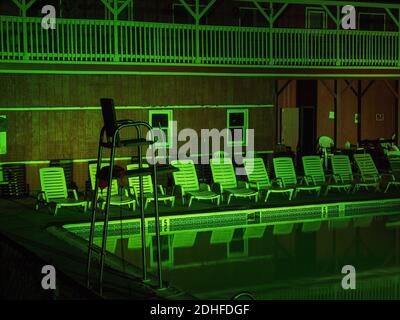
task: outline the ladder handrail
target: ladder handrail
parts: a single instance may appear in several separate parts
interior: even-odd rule
[[[89,241],[87,261],[87,286],[90,287],[90,275],[94,233],[95,229],[95,213],[97,205],[99,182],[98,176],[100,171],[102,156],[102,150],[104,147],[104,141],[106,129],[104,125],[100,132],[99,147],[98,152],[95,189],[93,194],[92,209],[91,225],[89,237]],[[150,133],[150,141],[154,143],[154,133],[151,126],[146,122],[142,121],[124,120],[118,120],[116,123],[112,137],[111,145],[110,164],[109,174],[107,178],[109,187],[112,182],[112,175],[115,157],[115,148],[125,147],[117,144],[120,130],[130,127],[136,128],[137,138],[141,140],[141,132],[140,127],[144,127],[148,129]],[[153,181],[153,189],[155,208],[155,229],[157,245],[157,253],[158,281],[159,289],[163,289],[160,241],[160,229],[158,203],[157,176],[157,170],[154,164],[151,174]],[[99,290],[102,295],[102,288],[104,264],[107,235],[108,226],[109,208],[111,196],[111,190],[110,186],[107,190],[106,203],[104,211],[104,218],[102,240],[100,256]],[[143,177],[139,175],[140,191],[141,228],[142,248],[142,253],[143,281],[147,281],[146,243],[144,206],[143,205],[144,198],[143,191]],[[142,146],[138,144],[139,168],[142,168]],[[155,163],[155,153],[152,153],[153,163]],[[108,142],[111,138],[107,136]]]

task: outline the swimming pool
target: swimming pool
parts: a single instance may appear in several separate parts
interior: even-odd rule
[[[400,210],[400,199],[346,203],[324,204],[292,207],[212,212],[201,214],[173,215],[160,218],[161,232],[161,253],[163,278],[171,285],[200,299],[230,299],[241,291],[250,292],[257,299],[399,299],[399,279],[396,269],[398,265],[393,262],[385,265],[385,261],[393,254],[392,234],[383,227],[383,217],[398,214]],[[113,220],[109,224],[107,251],[128,265],[141,269],[141,248],[140,219]],[[146,250],[148,271],[155,274],[157,266],[154,229],[154,219],[149,217],[146,221]],[[358,289],[354,291],[343,290],[341,268],[350,264],[356,268]],[[87,241],[89,233],[89,223],[63,225],[60,229],[73,236]],[[100,221],[96,226],[94,243],[100,246],[101,226]],[[362,252],[364,244],[370,252]]]

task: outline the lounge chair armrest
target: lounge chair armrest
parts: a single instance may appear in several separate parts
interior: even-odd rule
[[[203,191],[206,190],[206,191],[210,191],[211,189],[209,185],[210,184],[204,183],[200,183],[199,185],[199,189]]]
[[[244,188],[248,189],[248,183],[244,181],[240,180],[237,182],[237,186],[240,188]]]
[[[78,200],[78,197],[76,189],[67,189],[68,192],[72,192],[73,195],[75,200]]]
[[[248,184],[249,187],[252,188],[257,189],[255,190],[260,190],[261,187],[259,182],[255,181],[249,181]]]
[[[277,177],[273,179],[272,178],[272,182],[279,186],[279,187],[284,188],[285,186],[284,182],[282,178]]]
[[[219,183],[214,183],[211,188],[212,190],[213,191],[219,194],[222,194],[224,190],[223,189],[222,185]]]
[[[307,185],[316,185],[316,182],[313,176],[305,175],[303,178],[303,180],[306,184]]]
[[[342,176],[338,174],[333,174],[332,176],[335,182],[338,183],[338,182],[340,183],[344,183],[344,180]]]
[[[46,196],[44,191],[38,191],[37,195],[37,199],[38,201],[42,201],[44,200]]]
[[[161,185],[156,186],[158,187],[159,191],[162,195],[165,195],[166,193],[163,186]]]
[[[394,175],[390,173],[383,173],[379,176],[381,176],[381,178],[386,177],[388,177],[389,181],[395,181],[396,179]]]
[[[125,187],[125,191],[127,191],[130,196],[134,196],[135,194],[134,187],[132,186],[127,186],[129,187]]]
[[[380,179],[380,176],[379,175],[371,174],[364,174],[366,175],[361,175],[361,181],[366,182],[368,182],[372,180],[372,181],[376,181]]]

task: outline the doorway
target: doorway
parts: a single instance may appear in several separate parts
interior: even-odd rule
[[[296,93],[297,99],[297,107],[299,110],[299,144],[297,150],[299,158],[304,155],[308,155],[315,154],[317,141],[316,132],[316,128],[317,114],[316,110],[317,106],[317,80],[298,80]]]

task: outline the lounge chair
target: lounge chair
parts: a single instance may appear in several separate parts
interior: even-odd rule
[[[216,200],[218,206],[220,203],[220,195],[212,191],[211,190],[209,185],[205,183],[199,183],[196,171],[194,164],[192,160],[175,160],[170,163],[175,167],[179,168],[179,171],[173,173],[174,182],[175,184],[173,194],[178,193],[182,198],[182,203],[185,204],[185,199],[188,198],[188,207],[190,207],[192,203],[193,199],[202,200]]]
[[[263,159],[255,157],[257,158],[248,158],[244,160],[245,169],[247,174],[249,186],[257,190],[260,194],[265,192],[265,197],[264,201],[267,202],[269,197],[271,193],[289,193],[289,199],[293,197],[294,188],[283,188],[278,185],[273,185],[274,179],[272,182],[269,178]]]
[[[279,157],[273,159],[275,175],[278,185],[282,188],[294,188],[294,192],[293,197],[295,197],[299,191],[306,191],[311,192],[315,191],[319,197],[321,190],[321,185],[304,185],[300,183],[303,178],[298,179],[295,170],[292,158],[288,157]]]
[[[250,189],[245,181],[237,181],[234,169],[232,162],[230,158],[222,157],[217,157],[210,160],[210,165],[212,173],[213,181],[214,182],[213,187],[221,195],[221,199],[223,202],[224,194],[228,194],[227,204],[229,204],[232,197],[241,198],[249,198],[253,197],[257,203],[259,194],[258,190]]]
[[[356,181],[355,181],[349,157],[346,155],[334,155],[331,159],[331,164],[332,168],[333,178],[335,182],[347,186],[344,188],[348,193],[355,190]]]
[[[154,200],[153,186],[152,177],[149,175],[144,175],[143,178],[143,187],[144,203],[145,201],[144,208],[146,209],[149,203]],[[133,190],[136,201],[140,204],[140,177],[128,177],[129,187]],[[170,202],[172,208],[175,203],[175,196],[171,195],[166,195],[164,188],[160,185],[158,185],[159,190],[158,197],[158,201],[162,201],[165,203]],[[127,170],[134,170],[139,168],[138,164],[131,164],[127,166]],[[143,168],[149,167],[148,165],[144,163]]]
[[[123,189],[123,193],[121,195],[119,192],[118,181],[115,179],[113,179],[111,185],[111,192],[110,205],[115,206],[127,206],[135,212],[136,206],[136,201],[134,197],[130,195],[127,189]],[[97,163],[89,163],[89,176],[91,184],[92,191],[94,192],[96,180]],[[105,200],[107,195],[108,188],[100,189],[99,187],[99,198],[101,201],[101,207],[104,211],[105,204],[106,204]],[[101,168],[109,164],[103,163],[101,166]],[[89,202],[91,204],[91,198]]]
[[[41,190],[38,195],[38,202],[43,202],[47,204],[55,204],[55,210],[54,215],[56,215],[59,208],[64,207],[70,207],[79,206],[83,207],[83,208],[86,213],[87,206],[87,202],[84,200],[79,200],[77,193],[75,189],[67,189],[65,176],[63,168],[59,167],[48,167],[39,169],[40,180]],[[69,191],[72,192],[74,199],[69,198],[68,193]],[[36,208],[37,210],[38,206],[37,204]]]
[[[375,164],[370,154],[368,152],[363,154],[355,154],[354,159],[360,173],[361,179],[362,184],[360,184],[361,187],[365,187],[367,189],[371,187],[378,191],[380,190],[380,185],[383,181],[383,176],[387,176],[393,181],[395,180],[394,176],[389,174],[380,174],[377,169]]]
[[[322,162],[320,157],[316,155],[309,156],[303,156],[302,161],[304,172],[304,180],[307,185],[313,185],[317,186],[318,184],[321,188],[325,187],[325,196],[331,189],[348,190],[352,185],[345,184],[332,181],[331,176],[326,176],[323,167]]]
[[[392,187],[400,188],[400,156],[395,155],[397,156],[388,156],[388,161],[390,166],[390,170],[389,173],[391,176],[391,180],[389,181],[385,190],[385,194]]]

